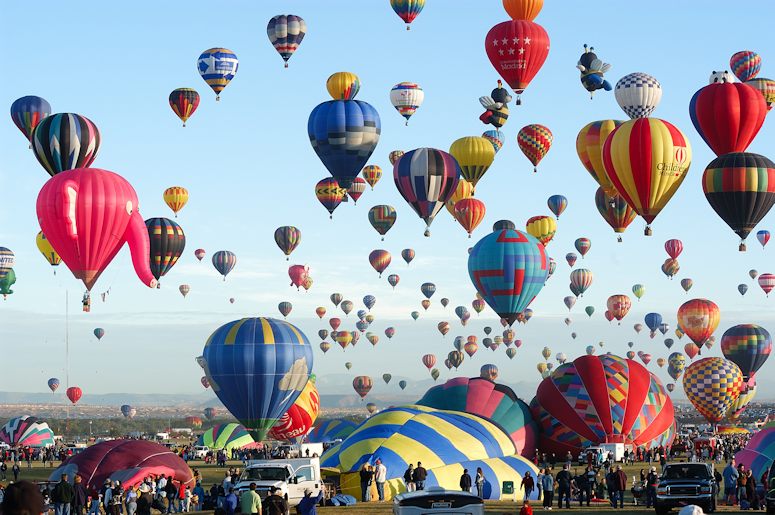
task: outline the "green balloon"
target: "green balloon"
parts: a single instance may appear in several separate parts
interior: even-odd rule
[[[15,273],[13,269],[9,269],[7,273],[0,279],[0,294],[2,294],[4,299],[8,295],[13,294],[13,290],[9,289],[16,281],[16,277]]]

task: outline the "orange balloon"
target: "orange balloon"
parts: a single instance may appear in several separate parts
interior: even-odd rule
[[[456,219],[463,227],[467,231],[470,239],[472,233],[484,218],[486,211],[485,205],[481,200],[471,197],[457,201],[454,205],[454,215]]]
[[[718,326],[720,319],[720,311],[717,305],[712,301],[705,299],[693,299],[682,304],[678,311],[677,315],[678,323],[685,333],[694,343],[698,347],[702,346],[711,336]]]
[[[621,321],[629,311],[631,307],[631,301],[629,297],[623,294],[619,294],[610,296],[607,301],[607,309],[616,320]]]
[[[541,10],[543,6],[543,0],[503,0],[503,6],[512,19],[517,20],[525,20],[530,21],[534,20]]]

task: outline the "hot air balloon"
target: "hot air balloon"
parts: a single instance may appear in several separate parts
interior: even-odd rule
[[[697,361],[689,365],[684,372],[683,385],[687,397],[698,412],[712,424],[719,423],[726,415],[728,409],[740,394],[744,383],[742,373],[737,365],[731,361],[717,357],[709,357]]]
[[[49,388],[52,392],[53,393],[57,390],[60,384],[60,382],[58,378],[50,378],[47,382],[47,384]]]
[[[375,165],[366,165],[361,172],[364,179],[371,187],[373,192],[374,187],[382,176],[382,170],[379,166]]]
[[[194,252],[196,258],[201,262],[204,257],[205,257],[206,253],[207,252],[203,249],[196,249]]]
[[[611,69],[611,65],[600,60],[594,51],[594,47],[588,47],[585,43],[584,51],[578,61],[576,67],[581,73],[580,79],[583,86],[590,94],[591,100],[595,91],[602,89],[609,92],[612,88],[609,82],[604,79],[604,73]]]
[[[331,345],[329,342],[325,341],[324,341],[319,344],[319,348],[321,349],[324,354],[330,349]]]
[[[577,260],[577,255],[574,253],[570,253],[566,254],[566,261],[570,267],[574,266]]]
[[[316,387],[313,375],[307,383],[301,393],[287,412],[283,414],[271,430],[269,434],[272,438],[279,440],[290,440],[296,438],[304,437],[312,428],[320,412],[320,396]]]
[[[99,277],[125,242],[129,245],[136,274],[146,286],[155,287],[157,283],[149,266],[150,243],[147,230],[138,210],[138,199],[131,185],[119,175],[105,170],[83,168],[60,173],[45,183],[38,195],[36,210],[40,226],[50,243],[77,279],[82,280],[87,290],[91,290]]]
[[[521,95],[538,72],[548,56],[550,43],[548,35],[540,25],[528,20],[515,19],[495,25],[488,33],[485,39],[485,48],[489,59],[495,69],[517,95],[517,105],[521,104]]]
[[[619,442],[645,448],[654,448],[671,443],[675,433],[675,422],[673,405],[660,380],[643,366],[634,361],[610,354],[598,357],[591,355],[583,356],[558,367],[551,375],[540,383],[535,397],[531,403],[531,408],[542,431],[539,448],[560,455],[570,452],[574,454],[587,446],[603,442]]]
[[[318,200],[326,209],[329,213],[331,219],[335,209],[339,206],[347,194],[347,190],[339,186],[339,184],[335,178],[326,178],[319,181],[315,187],[315,193]]]
[[[592,284],[594,276],[590,270],[584,269],[575,269],[570,274],[570,280],[571,286],[580,294],[577,296],[582,296]]]
[[[305,265],[291,265],[288,269],[288,275],[291,280],[290,286],[296,286],[298,291],[300,286],[302,286],[307,278],[309,273],[309,267]]]
[[[760,243],[762,246],[762,248],[764,248],[770,239],[770,231],[766,230],[761,230],[757,232],[757,239]]]
[[[564,297],[563,301],[565,305],[568,309],[570,311],[575,304],[576,302],[576,297],[574,296],[568,296]],[[569,320],[571,319],[567,319],[565,320]]]
[[[306,385],[312,369],[313,360],[312,349],[305,335],[296,327],[286,322],[268,318],[245,318],[224,324],[208,338],[204,348],[205,372],[214,392],[235,418],[249,430],[255,441],[262,441],[277,421],[293,404]],[[262,395],[253,395],[260,391]]]
[[[482,137],[492,144],[496,155],[502,147],[505,141],[505,134],[497,129],[495,130],[491,130],[485,131],[482,135]]]
[[[633,209],[647,221],[646,235],[651,234],[649,226],[679,188],[685,177],[691,162],[691,145],[680,130],[668,122],[654,118],[638,118],[624,123],[610,135],[603,147],[603,161],[607,175],[618,192]]]
[[[394,225],[397,217],[396,210],[392,206],[386,205],[376,205],[371,208],[368,213],[368,219],[373,228],[382,236],[382,240],[384,241],[384,236]]]
[[[739,250],[746,251],[745,241],[746,237],[769,211],[775,202],[775,163],[761,155],[743,152],[738,152],[721,155],[710,163],[703,174],[703,188],[707,201],[716,212],[741,239]],[[769,184],[771,178],[774,185]]]
[[[425,236],[430,236],[429,228],[435,216],[454,193],[461,174],[460,167],[454,157],[443,151],[430,148],[421,148],[405,153],[394,166],[394,180],[397,188],[404,198],[426,224]]]
[[[350,98],[341,100],[339,95],[332,94],[333,100],[323,102],[313,109],[308,120],[308,133],[313,149],[341,188],[349,189],[354,179],[365,165],[379,141],[381,130],[380,117],[376,110],[368,103]],[[353,98],[358,91],[351,93]]]
[[[689,291],[693,285],[693,280],[689,278],[683,278],[680,283],[685,292]]]
[[[168,99],[170,107],[176,115],[183,123],[183,127],[186,127],[186,122],[194,113],[198,107],[200,102],[200,96],[197,91],[192,88],[177,88],[171,92]]]
[[[695,93],[690,102],[689,113],[696,130],[717,156],[730,153],[744,152],[755,137],[763,123],[767,112],[767,107],[764,97],[758,91],[742,83],[732,82],[716,82],[705,86]]]
[[[274,239],[277,245],[283,253],[287,256],[290,256],[299,244],[301,240],[301,231],[293,226],[281,226],[276,229],[274,233]],[[289,257],[285,258],[289,261]]]
[[[761,57],[755,52],[746,50],[744,51],[736,52],[730,59],[730,67],[735,76],[742,82],[749,81],[757,76],[761,67]]]
[[[680,269],[680,266],[677,260],[671,258],[667,258],[664,262],[661,267],[662,272],[670,279],[677,274]]]
[[[150,268],[153,275],[157,280],[168,273],[177,262],[184,250],[186,239],[183,229],[175,222],[166,218],[151,218],[145,221],[150,243]]]
[[[688,355],[690,359],[694,359],[699,353],[700,349],[701,351],[701,346],[699,346],[693,343],[687,343],[684,347],[684,352]]]
[[[717,305],[712,301],[705,299],[693,299],[686,302],[679,307],[677,314],[678,323],[687,336],[699,347],[714,333],[720,321],[720,311]]]
[[[404,260],[407,264],[408,265],[414,259],[415,255],[415,251],[412,249],[404,249],[401,251],[401,255]]]
[[[285,318],[289,315],[292,310],[292,304],[289,302],[285,301],[278,303],[278,310],[282,315]]]
[[[602,120],[592,122],[585,126],[577,135],[576,144],[577,155],[586,169],[604,191],[605,195],[613,197],[618,195],[605,170],[602,155],[602,150],[607,137],[618,127],[625,122],[617,120]]]
[[[288,62],[298,48],[306,34],[307,28],[305,21],[300,16],[290,15],[278,15],[271,18],[268,23],[267,28],[267,35],[270,42],[283,59],[286,69],[288,66]]]
[[[197,68],[201,77],[216,94],[216,101],[220,100],[219,95],[235,76],[238,70],[239,61],[236,55],[231,50],[216,47],[204,51],[199,57],[197,63]]]
[[[213,407],[208,407],[203,410],[203,415],[204,415],[206,419],[210,420],[214,419],[217,415],[217,409]]]
[[[423,90],[418,84],[410,82],[402,82],[392,87],[390,94],[390,100],[393,106],[398,112],[402,116],[406,119],[405,125],[408,125],[410,119],[422,104],[424,100],[424,94]]]
[[[742,372],[744,381],[751,379],[767,360],[772,351],[772,340],[769,332],[761,326],[754,324],[741,324],[732,327],[725,332],[721,340],[721,349],[724,356],[739,366]]]
[[[352,310],[354,306],[352,302],[348,300],[343,300],[340,305],[340,307],[345,314],[345,315],[349,315],[349,314]]]
[[[575,240],[574,245],[577,251],[581,254],[582,258],[588,253],[591,248],[591,241],[587,238],[582,237]]]
[[[669,355],[668,360],[668,373],[673,380],[677,380],[679,376],[683,373],[685,366],[685,359],[684,355],[678,352],[674,352]]]
[[[57,267],[61,261],[61,257],[56,252],[51,244],[45,236],[42,231],[39,231],[36,237],[36,244],[38,249],[49,264],[53,267]]]
[[[546,155],[550,149],[553,141],[553,135],[549,128],[539,124],[531,124],[521,128],[517,136],[517,142],[519,147],[523,153],[534,166],[534,173],[537,172],[537,165]]]
[[[101,340],[105,333],[105,330],[102,328],[95,328],[93,331],[93,333],[98,340]]]
[[[596,190],[595,201],[598,211],[603,218],[618,235],[617,241],[622,242],[621,232],[622,234],[636,217],[637,213],[629,206],[622,196],[615,193],[609,196],[601,187]]]
[[[492,164],[494,160],[496,152],[492,143],[483,137],[470,136],[461,138],[452,143],[450,147],[449,152],[457,161],[460,167],[462,177],[470,186],[470,193],[473,194],[473,189]],[[454,201],[458,201],[471,195],[467,195],[466,197],[458,198]],[[458,184],[458,189],[467,186]]]
[[[500,229],[481,239],[474,247],[469,256],[468,266],[470,279],[478,292],[491,308],[510,325],[517,319],[517,315],[525,310],[542,288],[548,276],[548,260],[543,245],[530,235],[513,229]]]
[[[454,211],[455,218],[466,231],[470,238],[472,233],[484,218],[486,211],[485,205],[481,200],[474,198],[467,198],[459,201],[455,204]]]
[[[401,390],[404,390],[408,384],[407,381],[403,380],[402,380],[398,383]]]
[[[33,151],[37,159],[49,175],[53,176],[64,171],[89,167],[93,162],[99,149],[101,137],[99,131],[92,121],[85,117],[74,113],[60,113],[46,117],[38,123],[33,132],[31,142]]]
[[[655,334],[659,327],[662,323],[662,318],[661,314],[652,312],[645,315],[644,320],[647,326],[651,332],[651,338],[654,338]]]
[[[372,388],[373,384],[372,379],[368,376],[358,376],[353,379],[353,388],[358,395],[363,399],[369,392]]]
[[[410,30],[410,25],[422,11],[425,4],[425,0],[390,0],[390,4],[395,13],[405,22],[407,31]]]
[[[395,151],[391,151],[388,157],[390,162],[391,166],[395,164],[405,152],[401,150],[393,150]]]
[[[745,84],[752,87],[761,93],[764,97],[768,112],[770,111],[775,103],[775,81],[765,78],[756,78],[745,82]]]
[[[391,327],[389,327],[385,329],[384,333],[389,340],[394,336],[396,332],[395,328]]]
[[[22,97],[14,101],[10,110],[11,117],[13,122],[26,138],[30,142],[35,128],[40,122],[51,114],[51,105],[44,99],[35,95]]]
[[[565,210],[567,208],[568,202],[567,198],[562,195],[551,195],[547,200],[547,205],[551,212],[552,212],[558,220],[560,216]]]
[[[624,318],[629,311],[631,306],[631,301],[627,295],[621,294],[610,296],[607,301],[607,307],[613,318],[620,321]]]
[[[71,401],[72,404],[76,404],[82,396],[82,389],[76,386],[74,386],[67,388],[66,393],[67,398]]]
[[[120,406],[120,410],[123,416],[130,419],[133,418],[136,413],[136,409],[129,405],[124,405]]]
[[[387,280],[390,285],[395,289],[395,286],[399,283],[400,279],[400,277],[396,274],[392,274],[388,276]]]
[[[554,218],[542,215],[540,216],[532,216],[526,223],[526,232],[538,240],[542,245],[547,246],[554,236],[557,229],[557,224]]]
[[[632,291],[638,300],[644,295],[646,290],[644,285],[640,284],[636,284],[632,286]]]
[[[420,313],[417,311],[412,311],[410,314],[410,315],[415,321],[420,317]]]
[[[353,199],[354,205],[357,205],[357,202],[362,195],[366,189],[366,181],[359,177],[354,177],[350,186],[347,190],[348,196]]]
[[[653,77],[647,74],[639,72],[635,72],[622,77],[617,83],[615,87],[615,97],[617,102],[624,112],[632,119],[644,118],[649,117],[656,108],[661,100],[662,92],[661,84]]]
[[[212,263],[216,270],[223,276],[223,280],[225,281],[226,277],[233,269],[236,265],[237,259],[236,255],[232,252],[224,250],[220,250],[213,254],[212,259]]]
[[[436,362],[436,357],[432,354],[426,354],[422,356],[421,360],[424,366],[429,370],[433,368],[435,366]]]
[[[391,256],[389,252],[385,250],[373,250],[369,255],[369,261],[371,265],[378,273],[381,278],[382,272],[391,264]]]
[[[477,352],[478,348],[478,346],[477,342],[468,340],[465,344],[463,349],[464,351],[469,357],[473,357],[473,355]]]

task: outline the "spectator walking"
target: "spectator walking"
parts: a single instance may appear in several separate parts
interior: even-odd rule
[[[526,471],[522,479],[521,483],[521,487],[524,491],[524,499],[527,500],[530,496],[535,488],[535,479],[531,476],[530,471]],[[532,508],[530,508],[531,514],[532,512]]]

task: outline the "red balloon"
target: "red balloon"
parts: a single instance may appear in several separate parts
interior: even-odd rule
[[[524,91],[545,62],[549,52],[550,41],[545,29],[536,23],[524,20],[512,20],[495,25],[488,33],[485,42],[486,52],[493,66],[518,96]],[[517,105],[521,103],[517,98]]]
[[[69,387],[66,391],[66,395],[68,399],[73,403],[71,404],[76,404],[82,396],[82,389],[76,386],[72,386],[74,387]]]
[[[66,264],[76,278],[81,279],[88,290],[92,288],[101,274],[125,243],[129,245],[133,264],[136,274],[145,285],[154,288],[157,283],[149,267],[150,243],[147,229],[138,209],[138,198],[131,184],[119,175],[109,171],[98,169],[80,168],[59,173],[46,182],[38,195],[36,209],[40,227],[55,250]]]
[[[274,427],[270,430],[270,436],[278,440],[289,440],[302,437],[308,433],[312,428],[320,412],[320,397],[314,381],[310,380],[294,403],[288,410],[277,422]]]
[[[675,239],[670,239],[665,242],[664,247],[669,256],[674,260],[678,258],[681,253],[682,253],[683,247],[681,240]]]
[[[767,112],[767,105],[762,94],[752,87],[742,83],[715,83],[704,87],[695,93],[690,103],[690,116],[697,131],[712,150],[719,156],[723,154],[745,151],[761,128]]]

